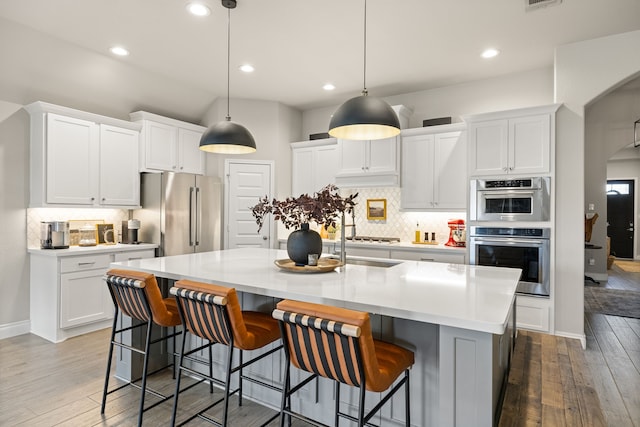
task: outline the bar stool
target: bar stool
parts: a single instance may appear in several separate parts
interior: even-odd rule
[[[175,329],[181,322],[175,301],[171,298],[163,299],[154,274],[118,269],[112,269],[107,272],[104,278],[108,286],[115,308],[101,408],[101,415],[105,412],[107,395],[115,392],[130,385],[139,388],[141,392],[137,425],[141,427],[144,412],[171,398],[173,395],[166,396],[147,387],[147,378],[152,375],[165,369],[167,365],[148,374],[150,345],[173,338],[173,344],[175,349],[175,337],[183,333]],[[132,380],[112,390],[108,390],[114,345],[143,355],[143,367],[141,379],[141,385],[136,384],[137,380]],[[146,334],[144,350],[122,342],[122,333],[146,326]],[[118,316],[126,315],[141,322],[128,327],[117,328]],[[154,324],[158,326],[171,328],[170,334],[152,340],[152,332]],[[144,408],[146,391],[161,399],[147,408]],[[174,374],[175,378],[175,350],[173,358]]]
[[[198,417],[218,426],[226,426],[228,422],[228,413],[229,397],[237,393],[240,407],[242,404],[242,384],[244,379],[276,391],[281,392],[281,388],[244,375],[242,369],[281,349],[280,345],[248,361],[243,363],[243,352],[262,348],[280,338],[279,323],[268,314],[250,311],[241,311],[236,289],[186,280],[180,280],[170,289],[170,293],[175,296],[185,332],[180,353],[171,425],[175,425],[181,377],[183,371],[197,377],[202,377],[224,388],[224,397],[214,402],[182,422],[180,426]],[[211,363],[209,363],[209,377],[183,364],[184,358],[195,352],[216,344],[222,344],[228,346],[225,381],[214,378],[211,371]],[[197,348],[185,351],[188,333],[207,340],[206,344]],[[217,421],[203,413],[224,401],[222,422]],[[230,390],[231,373],[239,372],[238,388]],[[239,364],[233,367],[233,348],[239,349]],[[280,415],[276,413],[261,425],[265,426]]]
[[[297,418],[316,426],[324,425],[301,414],[292,411],[290,397],[308,383],[319,376],[328,378],[335,381],[335,426],[338,427],[340,417],[346,418],[362,426],[366,425],[373,415],[404,385],[405,393],[406,427],[410,426],[409,369],[414,363],[414,353],[397,345],[373,339],[368,313],[316,304],[286,300],[278,303],[272,314],[275,319],[279,320],[286,355],[285,382],[282,398],[280,426],[284,426],[285,416]],[[359,388],[358,418],[340,411],[340,384],[346,384]],[[402,379],[366,414],[364,409],[366,391],[381,392],[388,390],[404,371]],[[290,369],[292,365],[313,374],[292,388],[290,382]]]

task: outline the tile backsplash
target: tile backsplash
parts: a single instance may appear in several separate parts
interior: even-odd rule
[[[425,232],[436,233],[436,241],[445,243],[449,236],[449,229],[446,223],[451,219],[466,219],[466,213],[461,211],[457,212],[401,212],[400,207],[401,189],[397,187],[381,187],[378,188],[340,189],[340,195],[345,196],[358,192],[358,196],[355,200],[357,204],[355,210],[355,221],[358,235],[382,237],[397,237],[406,242],[414,240],[417,223],[423,237]],[[386,220],[368,220],[366,211],[367,199],[386,199],[387,209]],[[346,224],[351,223],[351,218],[346,218]],[[351,230],[346,229],[348,236]]]
[[[122,220],[129,220],[129,211],[124,209],[84,209],[62,208],[29,208],[26,213],[27,217],[27,241],[28,247],[35,248],[40,246],[40,221],[47,221],[91,220],[89,221],[102,220],[108,224],[114,224],[114,228],[118,236],[121,236],[121,228]]]

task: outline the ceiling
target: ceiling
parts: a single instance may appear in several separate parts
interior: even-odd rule
[[[39,100],[93,108],[94,112],[119,115],[138,109],[169,114],[177,118],[199,120],[216,97],[227,97],[227,11],[218,0],[201,0],[213,10],[211,16],[198,18],[186,13],[186,0],[1,0],[0,7],[0,99],[21,104]],[[640,0],[564,0],[558,4],[526,12],[526,0],[369,0],[367,4],[367,86],[371,95],[385,97],[552,66],[555,46],[640,29]],[[338,104],[360,93],[363,83],[363,40],[364,0],[238,0],[238,8],[231,10],[231,97],[275,101],[303,110]],[[108,50],[114,43],[126,46],[132,54],[123,58],[113,57]],[[481,59],[480,52],[488,47],[499,48],[502,54],[491,60]],[[251,75],[240,72],[237,67],[246,61],[257,68]],[[321,89],[328,81],[337,87],[332,93]]]

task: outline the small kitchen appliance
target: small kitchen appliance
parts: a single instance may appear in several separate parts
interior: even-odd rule
[[[41,222],[40,233],[40,244],[42,249],[64,249],[69,248],[70,236],[70,229],[68,221],[50,221],[48,222]]]
[[[133,244],[139,244],[138,235],[138,231],[140,228],[140,221],[136,219],[132,219],[127,221],[122,221],[122,243]]]
[[[531,177],[529,178],[507,179],[477,179],[471,180],[470,201],[470,221],[548,221],[550,217],[550,177]]]
[[[446,246],[459,247],[466,247],[466,233],[465,224],[463,219],[453,219],[448,221],[448,226],[450,229],[450,233],[449,240],[445,244]]]

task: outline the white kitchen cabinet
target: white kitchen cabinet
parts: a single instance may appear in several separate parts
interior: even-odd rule
[[[399,137],[367,141],[338,140],[339,169],[336,178],[336,184],[340,187],[363,187],[398,186],[400,182],[400,168]]]
[[[141,258],[155,257],[155,245],[147,245],[143,248],[118,245],[108,249],[101,246],[83,249],[78,248],[59,250],[30,249],[30,314],[31,332],[53,342],[59,342],[71,337],[111,326],[114,313],[114,306],[103,276],[108,271],[110,262]]]
[[[292,155],[292,196],[296,197],[305,193],[310,195],[330,184],[335,184],[335,179],[338,168],[338,153],[337,140],[333,138],[328,139],[291,143]]]
[[[462,251],[451,252],[431,250],[418,251],[400,250],[390,250],[390,259],[421,261],[448,263],[457,264],[465,264],[465,253]]]
[[[554,323],[551,318],[552,314],[550,299],[545,298],[529,297],[521,295],[517,295],[516,299],[517,323],[518,328],[531,330],[548,333],[553,333],[550,326]]]
[[[140,111],[130,114],[130,119],[142,125],[142,129],[140,149],[140,163],[139,172],[167,171],[200,174],[205,174],[205,153],[199,149],[200,138],[207,128],[201,126],[146,112]]]
[[[411,129],[403,132],[402,139],[402,175],[401,208],[405,210],[465,210],[467,203],[467,171],[466,162],[467,158],[464,125],[457,124],[429,128]]]
[[[469,176],[502,175],[525,175],[548,174],[552,172],[552,155],[555,145],[555,113],[560,105],[555,105],[468,116],[463,119],[468,122],[469,156]]]
[[[41,102],[37,102],[24,107],[31,115],[30,192],[30,207],[56,207],[75,206],[98,207],[139,207],[139,174],[137,168],[137,157],[140,125],[132,123]]]

